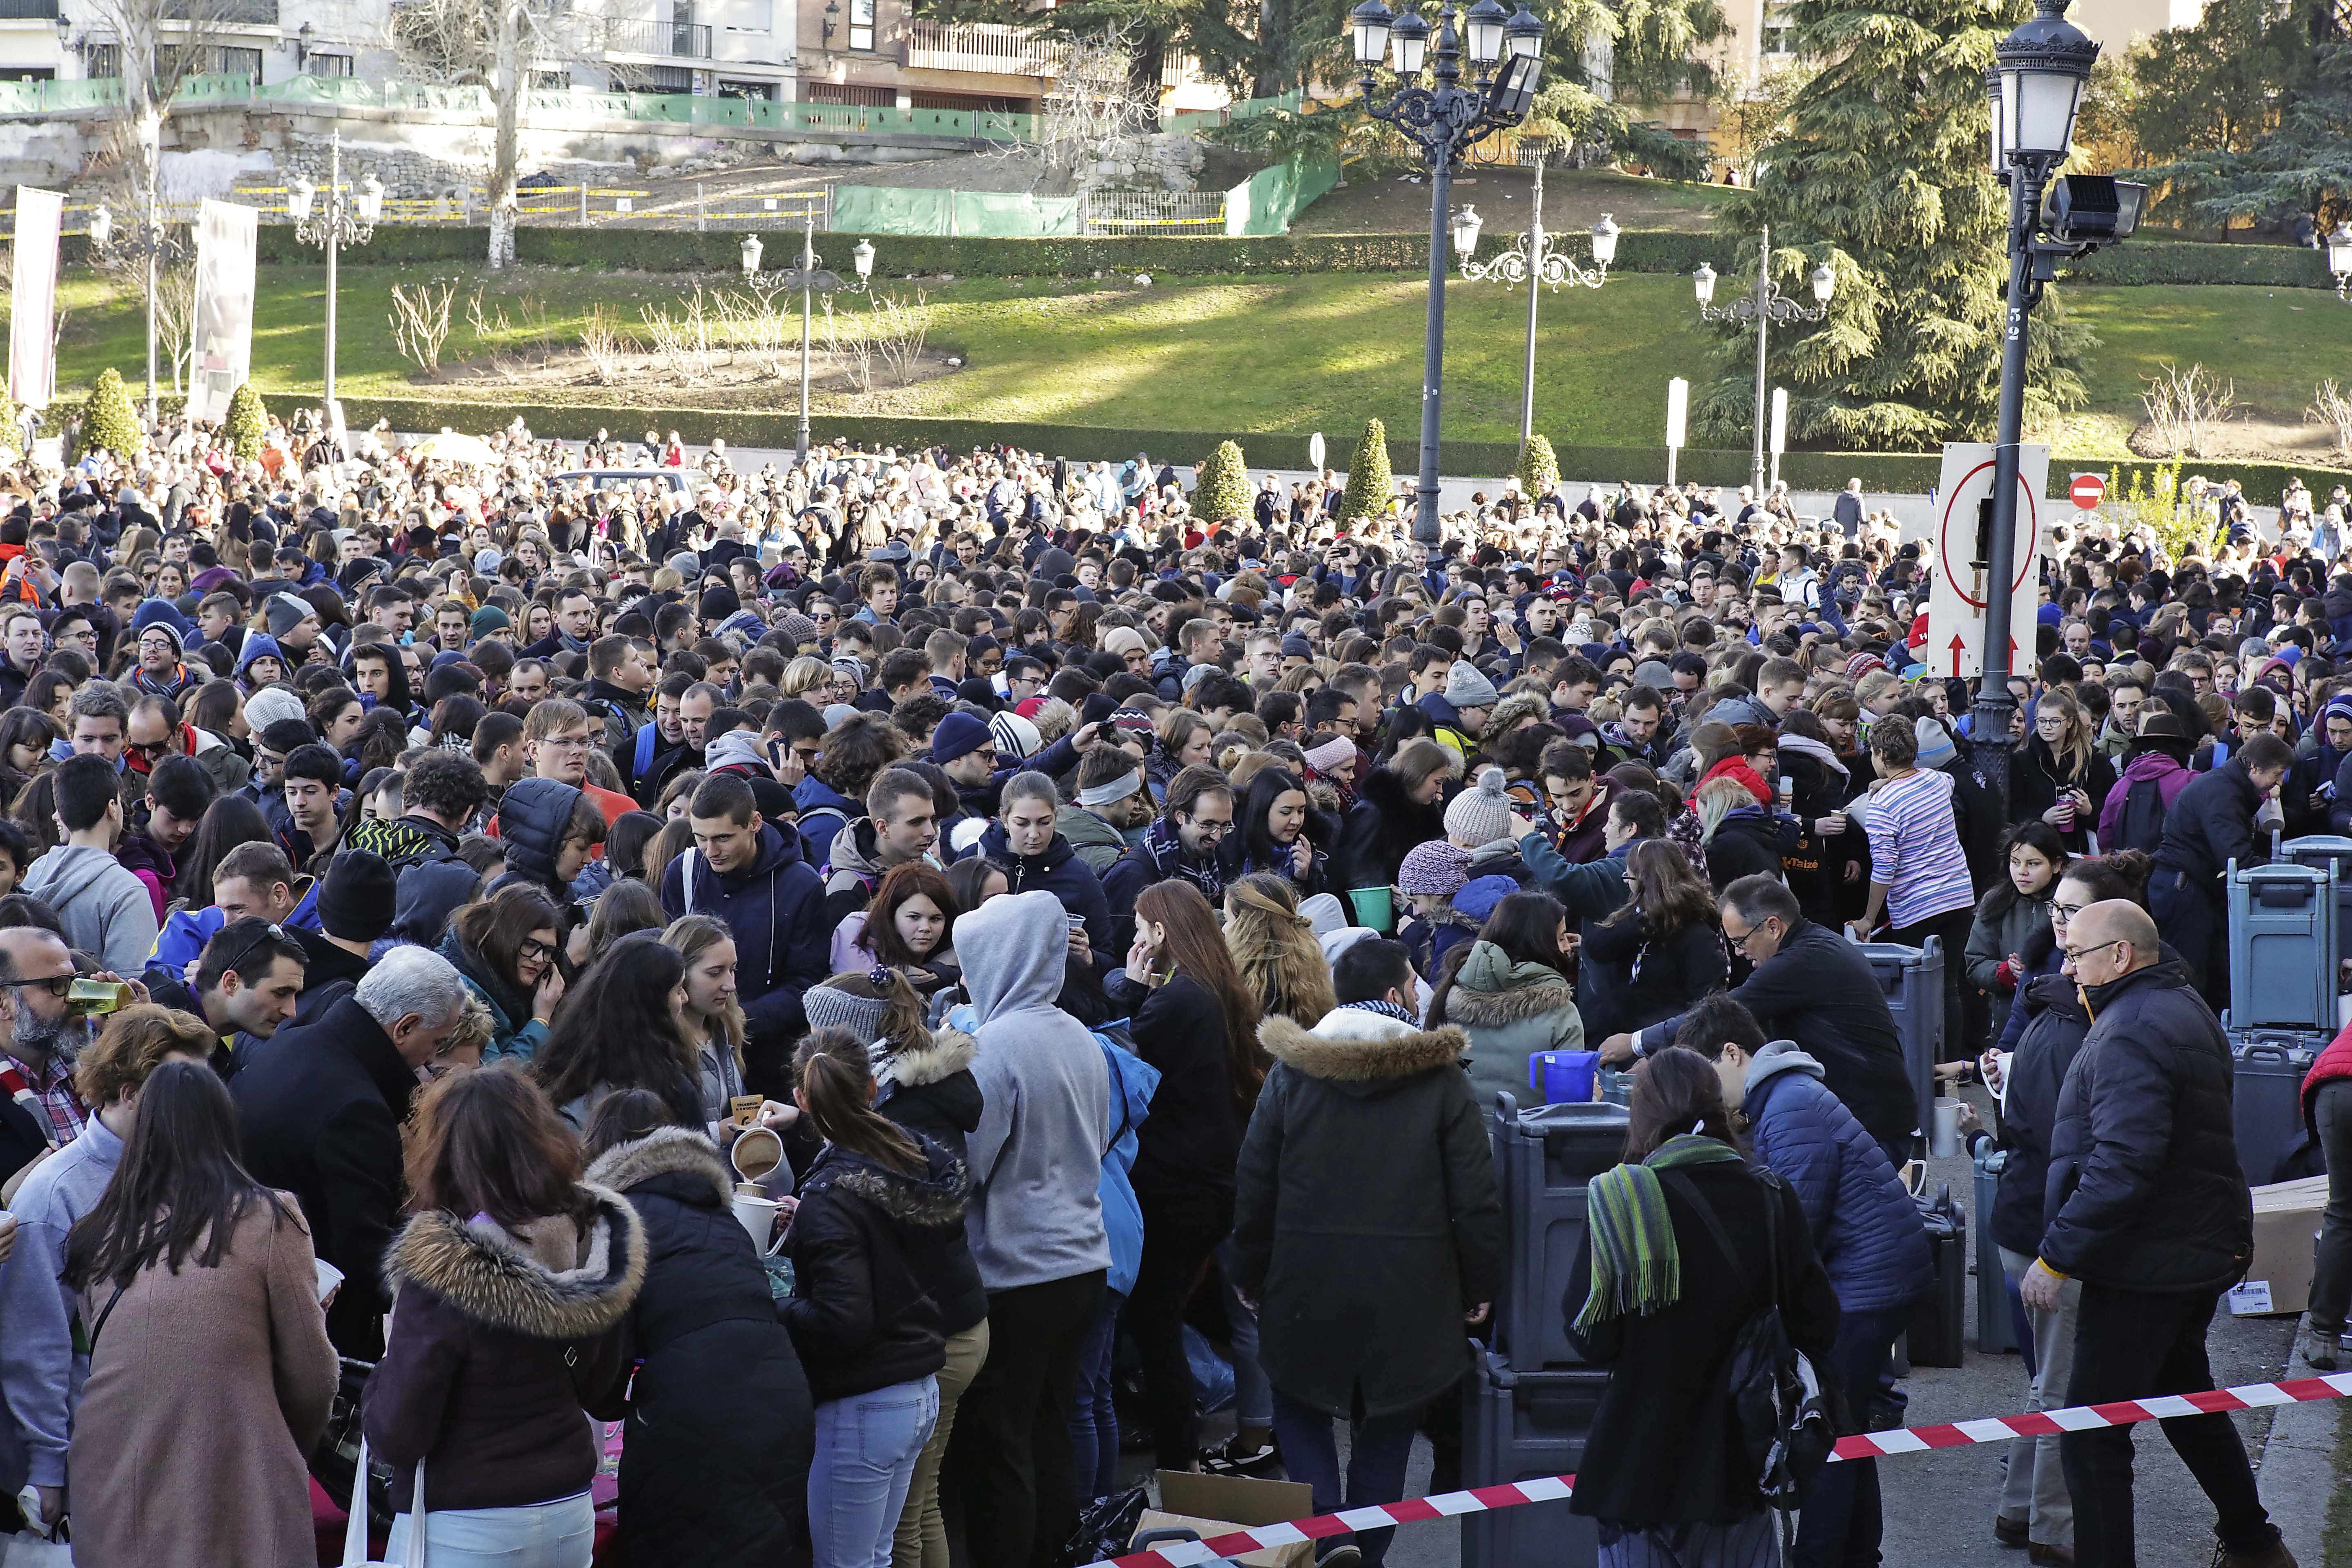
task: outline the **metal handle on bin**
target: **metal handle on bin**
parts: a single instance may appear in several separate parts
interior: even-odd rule
[[[2251,1042],[2242,1048],[2242,1059],[2250,1060],[2259,1059],[2271,1060],[2285,1063],[2291,1061],[2292,1052],[2287,1046],[2275,1042]]]

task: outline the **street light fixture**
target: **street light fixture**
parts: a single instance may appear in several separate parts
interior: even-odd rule
[[[335,422],[338,280],[338,258],[341,247],[367,244],[382,214],[384,187],[373,173],[355,186],[345,186],[341,175],[339,128],[331,140],[330,180],[322,189],[305,178],[298,178],[289,189],[288,208],[299,242],[324,248],[327,267],[323,373],[324,412],[331,430]]]
[[[2342,223],[2326,237],[2329,270],[2336,280],[2339,300],[2352,303],[2352,221]]]
[[[757,235],[747,236],[740,246],[740,259],[747,284],[772,292],[801,292],[803,325],[801,336],[800,392],[796,443],[797,455],[804,459],[810,445],[811,322],[814,295],[831,295],[838,291],[870,292],[870,279],[876,254],[869,241],[862,239],[853,252],[853,265],[858,281],[849,284],[834,272],[823,268],[813,247],[814,207],[803,215],[803,244],[797,267],[762,277],[759,267],[763,247]]]
[[[146,384],[145,422],[150,433],[160,427],[157,320],[158,271],[177,263],[189,253],[187,241],[173,236],[163,216],[152,172],[157,163],[151,159],[145,165],[148,172],[142,219],[118,236],[110,212],[102,204],[93,208],[89,223],[89,236],[93,257],[102,259],[111,254],[142,260],[146,271],[145,290]]]
[[[1350,14],[1351,49],[1360,70],[1364,110],[1412,142],[1431,168],[1432,200],[1418,493],[1412,537],[1429,545],[1440,542],[1438,469],[1443,356],[1444,310],[1452,175],[1455,163],[1476,142],[1524,121],[1540,76],[1543,26],[1524,5],[1508,16],[1498,0],[1479,0],[1464,15],[1448,0],[1439,12],[1434,30],[1415,10],[1394,16],[1383,0],[1363,0]],[[1397,79],[1385,100],[1375,102],[1374,93],[1384,58]],[[1433,56],[1433,87],[1419,84],[1425,56]],[[1461,85],[1465,47],[1475,78],[1470,86]]]
[[[1835,274],[1825,263],[1816,268],[1808,279],[1814,303],[1810,309],[1782,291],[1772,276],[1769,226],[1759,235],[1758,283],[1750,293],[1721,308],[1712,303],[1718,275],[1706,263],[1694,274],[1695,291],[1704,321],[1754,322],[1757,340],[1754,430],[1750,486],[1759,501],[1767,489],[1765,447],[1768,331],[1772,323],[1819,322],[1826,318],[1836,283]]]
[[[1553,245],[1553,236],[1543,227],[1541,217],[1544,161],[1539,152],[1536,160],[1530,226],[1500,253],[1484,263],[1474,260],[1478,226],[1474,211],[1465,205],[1454,225],[1454,237],[1465,281],[1500,280],[1508,286],[1529,282],[1523,374],[1521,448],[1523,453],[1533,434],[1533,397],[1539,291],[1532,284],[1538,281],[1556,290],[1564,284],[1596,289],[1605,284],[1621,230],[1606,213],[1591,229],[1593,268],[1587,271]],[[1464,243],[1466,218],[1469,242]]]

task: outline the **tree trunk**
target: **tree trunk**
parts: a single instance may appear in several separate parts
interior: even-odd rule
[[[519,112],[527,73],[521,55],[520,22],[515,0],[499,0],[494,95],[495,122],[493,157],[488,196],[489,231],[488,262],[491,270],[502,270],[514,265],[519,148]]]

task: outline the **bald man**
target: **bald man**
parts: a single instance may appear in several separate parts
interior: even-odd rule
[[[2231,1104],[2232,1068],[2227,1039],[2183,963],[2160,952],[2155,921],[2136,903],[2114,900],[2089,905],[2066,926],[2064,967],[2080,987],[2094,1021],[2059,1090],[2040,1256],[2020,1283],[2027,1305],[2053,1310],[2063,1280],[2081,1280],[2074,1359],[2064,1404],[2078,1405],[2202,1391],[2213,1386],[2205,1338],[2221,1293],[2242,1275],[2252,1247],[2250,1200],[2235,1153]],[[2293,1563],[2261,1502],[2238,1432],[2226,1414],[2165,1419],[2162,1431],[2216,1508],[2224,1568],[2290,1568]],[[2126,1568],[2135,1561],[2131,1432],[2120,1427],[2063,1433],[2060,1452],[2075,1510],[2075,1553],[2079,1568]]]

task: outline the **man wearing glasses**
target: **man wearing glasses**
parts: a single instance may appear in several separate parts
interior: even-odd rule
[[[73,1142],[86,1126],[89,1115],[71,1084],[74,1062],[91,1036],[88,1020],[68,1010],[65,997],[77,971],[65,940],[41,927],[0,929],[0,1028],[6,1032],[6,1044],[0,1047],[0,1082],[11,1094],[0,1114],[0,1162],[11,1174],[45,1152]]]
[[[1776,875],[1759,873],[1734,879],[1718,898],[1724,935],[1732,951],[1755,966],[1748,980],[1727,994],[1753,1014],[1769,1037],[1791,1039],[1821,1063],[1828,1089],[1853,1111],[1898,1170],[1910,1158],[1920,1111],[1898,1032],[1882,990],[1861,948],[1832,930],[1803,918],[1797,898]],[[1598,1047],[1602,1065],[1620,1066],[1672,1044],[1685,1016],[1678,1015],[1633,1032],[1611,1035]]]
[[[1198,887],[1213,906],[1223,898],[1223,879],[1219,858],[1220,847],[1234,826],[1234,795],[1223,773],[1213,768],[1193,765],[1180,771],[1169,784],[1161,815],[1148,826],[1141,840],[1127,850],[1102,878],[1110,917],[1111,952],[1124,953],[1134,941],[1135,899],[1144,888],[1178,877]]]
[[[2064,1281],[2081,1280],[2074,1364],[2063,1404],[2075,1405],[2196,1393],[2213,1387],[2205,1341],[2220,1297],[2242,1273],[2252,1245],[2251,1202],[2235,1151],[2231,1105],[2232,1067],[2228,1040],[2183,962],[2162,955],[2156,924],[2137,904],[2118,899],[2089,904],[2069,921],[2063,950],[2066,970],[2081,988],[2093,1021],[2061,1089],[2051,1142],[2050,1216],[2036,1260],[2019,1282],[2027,1307],[2055,1311]],[[2230,1568],[2284,1568],[2292,1562],[2261,1502],[2240,1436],[2227,1413],[2168,1417],[2162,1431],[2217,1510],[2221,1563]],[[2126,1426],[2062,1434],[2059,1449],[2075,1510],[2075,1559],[2090,1568],[2134,1562],[2133,1438]]]
[[[308,955],[292,932],[273,921],[247,917],[228,923],[212,937],[202,952],[192,982],[151,974],[152,999],[204,1020],[219,1041],[211,1063],[226,1081],[242,1066],[252,1041],[270,1038],[294,1016],[305,984]]]

